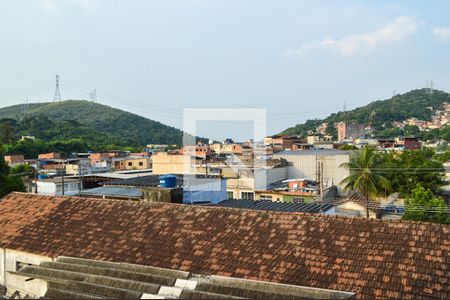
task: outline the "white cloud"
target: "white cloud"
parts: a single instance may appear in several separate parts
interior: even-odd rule
[[[446,41],[450,39],[450,27],[434,27],[432,30],[433,35],[434,35],[439,39],[442,41]]]
[[[418,27],[418,23],[414,18],[402,16],[378,30],[373,32],[359,35],[352,35],[344,37],[340,39],[326,39],[306,44],[296,49],[291,49],[286,52],[286,56],[295,56],[302,55],[316,49],[323,49],[333,51],[345,56],[348,56],[358,54],[366,54],[383,45],[390,44],[403,39],[415,33]]]

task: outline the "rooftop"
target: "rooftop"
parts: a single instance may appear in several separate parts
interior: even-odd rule
[[[237,299],[249,298],[258,299],[288,299],[292,300],[313,299],[349,299],[355,294],[346,292],[264,282],[217,276],[208,276],[175,270],[130,264],[108,262],[70,257],[59,257],[54,261],[41,262],[39,266],[26,266],[15,272],[9,272],[13,275],[30,279],[37,278],[45,281],[48,285],[43,298],[56,299],[150,299]]]
[[[123,186],[146,187],[156,187],[160,185],[160,175],[148,175],[146,176],[137,177],[120,180],[116,180],[109,182],[104,183],[105,186]],[[176,175],[177,179],[175,184],[178,186],[188,185],[197,182],[192,179],[202,179],[201,183],[206,181],[204,180],[210,179],[210,181],[215,181],[221,177],[210,175]]]
[[[108,196],[112,197],[131,198],[141,198],[143,195],[142,191],[138,188],[128,187],[113,186],[109,187],[101,187],[84,190],[80,192],[81,195],[96,196]]]
[[[329,149],[318,149],[314,150],[285,150],[278,152],[273,155],[348,155],[352,152],[350,151],[343,150]]]
[[[62,255],[96,260],[143,265],[191,272],[206,275],[215,275],[351,292],[356,293],[356,298],[446,298],[450,293],[450,286],[448,272],[450,265],[450,226],[426,223],[385,221],[357,218],[333,217],[316,214],[293,213],[159,203],[144,204],[131,201],[102,200],[85,198],[45,196],[21,193],[11,193],[0,201],[0,247],[56,258]]]
[[[331,204],[325,204],[321,207],[320,203],[310,203],[308,204],[292,203],[276,202],[268,200],[243,200],[229,199],[218,203],[215,205],[222,207],[236,208],[258,210],[268,211],[289,212],[298,212],[319,213],[321,210],[326,211],[333,207]]]

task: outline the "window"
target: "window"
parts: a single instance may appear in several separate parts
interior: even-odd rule
[[[244,200],[254,200],[254,193],[252,192],[241,192],[241,199]]]
[[[233,191],[227,191],[227,199],[233,199],[234,198]]]
[[[306,202],[304,200],[304,198],[300,197],[294,197],[293,200],[294,203],[302,203]]]
[[[143,166],[145,164],[143,162],[139,162],[139,166]]]
[[[272,195],[261,195],[260,198],[260,200],[272,200],[273,196],[272,198]]]
[[[128,162],[128,166],[131,167],[132,166],[132,162]]]

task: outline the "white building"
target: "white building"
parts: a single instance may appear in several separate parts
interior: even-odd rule
[[[323,177],[325,186],[336,185],[340,194],[344,193],[343,186],[339,183],[350,174],[348,169],[341,167],[341,163],[349,162],[350,158],[350,151],[334,150],[303,150],[299,151],[284,151],[274,154],[274,159],[285,159],[293,165],[288,168],[288,178],[310,178],[314,179],[317,177],[318,169],[318,162],[323,162],[323,169],[324,173]]]
[[[80,191],[80,185],[78,179],[71,179],[65,178],[63,186],[62,180],[59,176],[58,178],[46,179],[41,179],[36,181],[37,191],[38,194],[45,195],[53,196],[58,195],[62,195],[63,189],[64,185],[64,195],[77,195]]]

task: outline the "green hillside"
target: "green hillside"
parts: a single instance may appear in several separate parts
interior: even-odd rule
[[[128,146],[141,147],[149,143],[172,144],[180,144],[182,140],[182,131],[155,121],[127,112],[104,105],[82,100],[68,100],[63,102],[30,104],[27,114],[23,115],[21,104],[0,109],[0,135],[4,143],[13,141],[23,135],[31,135],[44,141],[79,139],[91,145],[101,145],[110,144],[120,146]]]
[[[281,134],[292,134],[306,136],[310,131],[314,131],[317,126],[323,123],[328,123],[332,134],[334,123],[342,121],[356,121],[368,125],[372,125],[375,130],[374,135],[385,136],[395,135],[400,132],[394,129],[392,123],[395,121],[401,121],[414,117],[422,120],[431,121],[432,111],[428,108],[441,109],[443,102],[450,102],[450,94],[442,91],[434,90],[431,94],[428,89],[420,89],[411,91],[401,95],[397,95],[389,99],[375,101],[365,106],[354,109],[350,111],[334,113],[324,119],[319,119],[309,120],[303,124],[299,124],[293,127],[287,129]]]

